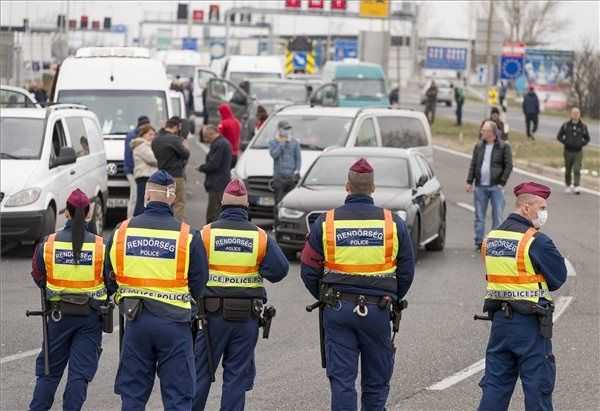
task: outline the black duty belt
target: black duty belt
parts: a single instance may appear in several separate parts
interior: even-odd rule
[[[527,301],[508,301],[502,300],[486,299],[484,305],[483,311],[489,314],[486,316],[475,315],[474,320],[487,320],[492,321],[497,311],[502,311],[506,319],[512,319],[513,313],[514,312],[527,316],[536,315],[539,322],[540,334],[546,338],[551,338],[553,329],[553,319],[554,305],[549,301],[544,305]]]
[[[378,296],[374,296],[352,293],[343,292],[332,288],[328,288],[321,291],[320,300],[322,303],[333,307],[337,307],[341,301],[346,301],[356,305],[354,311],[358,316],[365,317],[368,313],[367,304],[376,305],[381,309],[388,309],[393,303],[393,299],[390,295]]]

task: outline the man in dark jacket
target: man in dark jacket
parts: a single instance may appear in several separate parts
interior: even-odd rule
[[[186,163],[190,156],[189,147],[187,141],[179,136],[179,117],[168,119],[164,128],[159,131],[158,136],[152,141],[152,149],[157,160],[158,168],[166,171],[175,179],[176,185],[176,198],[173,207],[173,213],[178,220],[184,221],[185,217],[185,185],[184,172]]]
[[[503,212],[505,204],[503,189],[507,182],[512,170],[512,154],[510,145],[497,138],[497,125],[492,121],[486,121],[482,128],[482,140],[475,145],[472,156],[467,179],[466,192],[474,192],[475,219],[474,226],[475,234],[474,238],[475,246],[479,251],[485,232],[485,224],[488,202],[491,202],[492,210],[493,229],[499,226],[503,219]]]
[[[571,111],[571,119],[562,125],[558,133],[557,138],[564,146],[565,170],[565,176],[566,192],[573,192],[580,195],[579,183],[580,185],[580,175],[583,153],[581,149],[590,142],[590,136],[587,126],[581,120],[580,110],[575,106]],[[571,183],[571,173],[574,177],[574,187]]]
[[[206,162],[198,167],[198,171],[202,172],[206,174],[204,186],[208,194],[208,200],[206,216],[207,225],[216,220],[219,214],[223,193],[229,182],[231,177],[231,170],[232,153],[231,146],[227,140],[220,134],[216,126],[212,125],[207,125],[202,128],[201,135],[206,143],[210,144],[210,149],[206,157]]]
[[[430,124],[433,124],[435,119],[435,112],[437,104],[438,89],[435,81],[432,81],[425,94],[425,114]]]
[[[525,96],[522,104],[523,112],[525,116],[526,124],[526,131],[528,139],[535,139],[535,133],[538,127],[538,122],[540,109],[539,100],[533,86],[529,86],[529,92]],[[533,125],[533,128],[530,126]]]
[[[136,202],[137,192],[137,185],[135,181],[133,173],[135,167],[131,145],[131,141],[138,136],[140,127],[150,123],[149,117],[143,115],[138,118],[136,127],[128,132],[125,139],[123,171],[129,183],[130,195],[127,210],[127,215],[129,219],[133,214]]]
[[[490,116],[489,120],[494,122],[497,127],[496,132],[498,138],[504,141],[508,140],[508,133],[505,132],[505,126],[504,122],[500,118],[500,110],[496,107],[492,107]],[[487,120],[485,120],[480,124],[480,130]],[[481,137],[481,131],[480,133],[480,139]]]

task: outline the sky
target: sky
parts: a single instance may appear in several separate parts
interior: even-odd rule
[[[169,18],[175,16],[177,1],[13,1],[0,1],[0,24],[20,25],[23,18],[28,17],[32,25],[55,25],[58,12],[66,13],[68,8],[69,18],[76,18],[83,14],[88,15],[90,20],[101,20],[106,16],[111,16],[114,24],[118,23],[127,25],[134,38],[137,34],[138,22],[144,18]],[[474,2],[464,1],[430,1],[419,1],[425,17],[420,24],[420,36],[466,38],[474,36],[476,12]],[[579,49],[583,38],[587,38],[599,47],[600,39],[600,0],[572,0],[561,1],[559,15],[568,19],[568,23],[561,32],[552,36],[550,40],[552,48],[563,49]],[[346,19],[329,20],[322,18],[316,18],[307,25],[306,19],[279,17],[273,19],[275,33],[281,32],[299,34],[304,30],[308,34],[330,30],[335,33],[353,34],[359,29],[380,29],[379,23],[371,21],[350,21]],[[228,7],[245,5],[266,7],[282,7],[284,0],[243,1],[208,0],[204,1],[191,1],[191,8],[204,9],[206,14],[209,4],[220,4],[222,11]],[[358,11],[358,0],[348,0],[350,11]],[[405,28],[392,26],[392,34],[407,34]],[[401,1],[392,0],[393,9],[401,7]],[[301,0],[305,5],[308,0]]]

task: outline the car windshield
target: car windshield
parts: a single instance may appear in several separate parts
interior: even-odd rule
[[[31,101],[30,101],[29,97],[22,93],[16,91],[4,89],[0,89],[0,107],[5,108],[14,108],[31,107],[35,107],[35,104]]]
[[[307,99],[307,87],[302,83],[270,82],[250,82],[250,92],[259,100],[286,100],[295,103],[305,103]]]
[[[231,72],[229,78],[230,81],[238,86],[243,80],[260,79],[280,79],[281,77],[280,73],[257,72]]]
[[[0,159],[40,159],[42,146],[44,138],[44,120],[42,119],[8,117],[2,117],[0,120]]]
[[[346,79],[342,78],[336,80],[338,88],[338,92],[341,97],[349,99],[364,98],[380,99],[385,97],[385,85],[383,79]]]
[[[102,129],[103,134],[125,134],[137,126],[137,118],[141,115],[147,115],[154,127],[162,127],[167,119],[167,103],[164,92],[158,91],[126,90],[63,90],[59,92],[58,99],[59,103],[75,103],[85,105],[97,115]]]
[[[328,156],[324,157],[320,157],[310,169],[303,182],[303,186],[334,186],[343,187],[346,183],[346,173],[339,170],[348,170],[351,165],[358,160],[360,156]],[[385,157],[372,157],[366,156],[369,162],[374,167],[375,187],[409,188],[409,183],[408,162],[405,158]]]
[[[191,65],[168,65],[166,68],[166,72],[170,77],[175,78],[179,75],[183,79],[189,79],[194,77],[194,71],[195,67]]]
[[[344,146],[346,142],[352,123],[353,118],[343,117],[324,116],[308,115],[277,115],[269,120],[266,125],[262,128],[259,135],[251,147],[257,149],[268,148],[269,144],[277,135],[277,124],[281,121],[286,120],[292,127],[291,137],[299,142],[302,149],[309,150],[322,150],[331,146]]]

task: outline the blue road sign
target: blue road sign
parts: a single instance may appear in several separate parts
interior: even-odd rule
[[[358,54],[358,41],[356,40],[337,39],[335,42],[335,60],[343,60],[347,58],[357,58]]]
[[[307,60],[307,53],[302,51],[296,51],[298,52],[293,52],[293,65],[294,69],[299,70],[305,69],[306,68]]]
[[[198,44],[198,39],[193,37],[186,37],[182,38],[182,49],[187,50],[197,50]]]
[[[425,69],[442,69],[462,71],[466,69],[468,51],[467,48],[443,47],[427,47],[427,52],[425,64]]]
[[[523,56],[501,56],[501,79],[505,80],[509,80],[518,78],[523,72]]]
[[[113,32],[120,33],[124,33],[128,31],[127,28],[127,26],[123,24],[114,24],[116,25],[112,25],[111,30]]]

